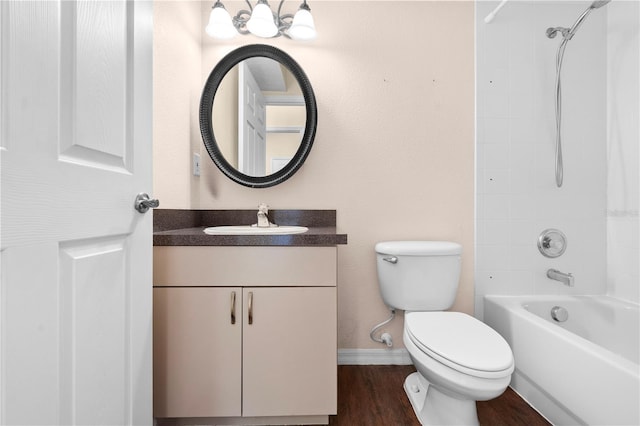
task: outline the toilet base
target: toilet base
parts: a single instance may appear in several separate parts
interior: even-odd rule
[[[422,425],[467,425],[474,426],[479,424],[476,408],[476,401],[472,400],[463,400],[452,397],[441,392],[433,386],[430,386],[428,382],[417,372],[410,374],[406,379],[403,386],[418,419]]]

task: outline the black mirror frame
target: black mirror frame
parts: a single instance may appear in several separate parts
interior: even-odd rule
[[[264,188],[273,186],[283,182],[291,177],[302,165],[309,154],[314,141],[317,125],[317,107],[314,93],[306,74],[296,61],[280,49],[268,45],[254,44],[240,47],[226,55],[214,68],[208,78],[201,96],[199,114],[200,129],[204,144],[211,158],[218,168],[228,177],[239,184],[253,188]],[[277,61],[289,69],[300,85],[306,106],[306,125],[300,146],[293,157],[285,167],[275,173],[265,176],[256,177],[247,175],[234,168],[223,156],[216,141],[213,130],[212,113],[214,97],[225,75],[236,65],[242,61],[255,56],[266,57]]]

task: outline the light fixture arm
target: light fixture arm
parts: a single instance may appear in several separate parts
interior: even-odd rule
[[[251,33],[246,29],[246,25],[251,15],[251,11],[246,10],[242,10],[238,11],[236,15],[232,19],[233,24],[240,34],[246,35]]]
[[[243,9],[239,10],[236,14],[232,19],[232,22],[234,26],[241,35],[246,35],[251,33],[246,29],[246,25],[253,11],[253,6],[249,0],[245,0],[250,10]],[[222,4],[221,0],[216,0],[216,6],[218,3]]]
[[[291,38],[285,32],[291,25],[291,20],[293,19],[293,15],[291,14],[282,15],[281,12],[284,1],[285,0],[281,0],[278,7],[277,14],[275,17],[276,21],[279,31],[278,35],[283,34],[288,38]],[[285,19],[289,19],[289,23],[285,22]]]

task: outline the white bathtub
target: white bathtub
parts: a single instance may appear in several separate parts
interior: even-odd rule
[[[510,385],[553,424],[622,425],[640,425],[640,324],[638,305],[605,296],[485,296],[484,321],[502,335],[509,343],[514,353],[516,368]],[[555,305],[565,308],[568,313],[567,321],[560,323],[551,318],[551,310]]]

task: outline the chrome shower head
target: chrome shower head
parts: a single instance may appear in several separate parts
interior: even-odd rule
[[[595,0],[590,6],[591,9],[596,9],[604,6],[610,2],[612,0]]]
[[[582,23],[591,12],[595,9],[600,8],[607,4],[612,0],[595,0],[579,17],[576,21],[570,28],[558,27],[554,27],[546,29],[546,35],[550,38],[554,38],[559,31],[563,36],[564,40],[571,40]]]

